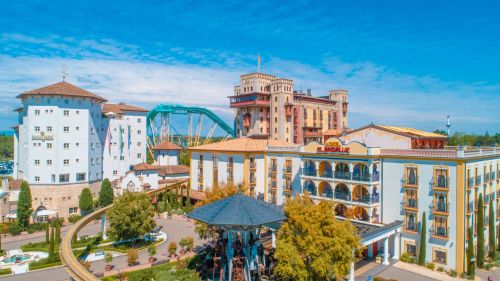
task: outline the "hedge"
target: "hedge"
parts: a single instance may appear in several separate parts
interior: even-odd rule
[[[13,274],[12,273],[12,272],[11,268],[8,268],[4,269],[0,269],[0,276],[5,275]]]
[[[57,266],[62,265],[62,262],[58,262],[51,263],[38,265],[31,266],[33,265],[29,264],[29,269],[30,271],[34,270],[37,270],[46,268],[53,267]]]

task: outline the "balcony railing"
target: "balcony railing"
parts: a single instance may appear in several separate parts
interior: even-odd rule
[[[271,169],[270,172],[273,173],[277,173],[277,165],[271,165]]]
[[[367,182],[370,182],[370,174],[366,173],[363,174],[359,173],[353,173],[352,176],[352,180]]]
[[[476,177],[475,184],[476,186],[481,184],[482,180],[482,179],[481,175],[477,175]]]
[[[471,201],[471,203],[468,203],[467,208],[467,212],[469,213],[473,213],[474,211],[474,205]]]
[[[379,195],[377,194],[373,194],[370,196],[371,195],[358,196],[360,197],[353,196],[353,202],[358,202],[368,204],[374,204],[379,202]]]
[[[485,183],[490,181],[490,174],[489,173],[485,173],[484,175],[484,179]]]
[[[334,198],[333,193],[332,191],[325,191],[320,195],[323,197],[329,198],[333,199]]]
[[[417,209],[418,207],[418,200],[414,198],[407,198],[405,202],[404,207],[409,208]]]
[[[468,178],[467,184],[467,188],[469,188],[469,189],[473,187],[474,185],[474,177],[469,177],[471,178]]]
[[[290,174],[292,173],[292,167],[290,166],[285,166],[284,171],[285,173]]]
[[[433,209],[434,212],[444,213],[448,213],[449,211],[449,202],[436,202],[438,203],[434,204]]]
[[[433,186],[436,188],[444,189],[448,189],[449,187],[449,181],[448,177],[444,176],[438,176],[437,178],[433,178]]]
[[[333,172],[330,170],[324,170],[322,174],[321,173],[320,177],[327,178],[333,178]]]
[[[448,238],[449,232],[448,227],[446,226],[433,225],[432,231],[432,235],[439,238]]]
[[[418,177],[416,176],[409,176],[404,179],[404,184],[407,185],[417,186],[418,184]]]
[[[311,176],[315,177],[317,174],[316,170],[313,168],[312,168],[307,167],[303,169],[303,175],[307,176]]]
[[[345,192],[335,192],[335,199],[337,199],[346,201],[350,201],[350,194]]]
[[[415,222],[405,222],[403,225],[404,230],[415,232],[417,232],[418,231],[417,227],[417,223]]]
[[[249,165],[251,170],[255,170],[256,168],[256,163],[254,162],[250,162],[250,164]]]
[[[493,173],[492,171],[490,179],[492,181],[496,179],[496,175],[494,171]]]
[[[341,179],[350,180],[351,178],[351,173],[349,172],[335,171],[335,178],[337,179]]]

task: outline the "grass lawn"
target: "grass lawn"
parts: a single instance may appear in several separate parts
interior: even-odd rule
[[[121,275],[122,278],[126,276],[128,281],[136,281],[151,280],[153,279],[159,281],[172,281],[176,280],[183,281],[196,281],[201,280],[196,271],[186,268],[187,264],[187,260],[183,262],[178,262],[165,264],[145,269],[127,273]],[[113,281],[118,280],[117,276],[111,276],[107,277],[101,279],[104,281]]]
[[[44,252],[48,253],[49,251],[49,244],[44,242],[38,242],[36,243],[29,243],[21,246],[21,250],[24,252],[35,251]],[[56,254],[59,250],[59,245],[55,245],[55,249],[54,251]]]

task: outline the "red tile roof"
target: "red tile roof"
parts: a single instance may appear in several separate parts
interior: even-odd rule
[[[84,97],[88,98],[95,99],[102,102],[106,102],[107,100],[103,98],[88,91],[64,81],[50,85],[37,89],[29,91],[24,92],[16,97],[23,99],[25,96],[36,95],[56,95],[72,97]]]
[[[155,150],[182,150],[182,148],[176,144],[173,143],[168,141],[165,141],[156,145],[151,149]]]
[[[12,190],[16,190],[20,189],[20,187],[23,181],[22,179],[17,179],[9,178],[9,182],[8,180],[9,185],[9,189]]]
[[[142,162],[144,163],[137,164],[132,166],[132,169],[135,171],[139,171],[154,170],[158,170],[158,166],[153,165],[146,163]]]
[[[108,103],[103,105],[103,107],[102,111],[104,114],[113,112],[114,113],[118,114],[122,114],[125,112],[148,112],[148,110],[138,107],[130,105],[124,103],[114,104],[108,104]]]
[[[188,166],[182,165],[159,165],[155,166],[157,167],[159,171],[159,175],[162,176],[172,175],[179,174],[189,174],[190,169],[189,168]]]

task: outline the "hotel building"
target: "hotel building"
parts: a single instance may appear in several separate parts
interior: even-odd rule
[[[401,253],[417,256],[421,230],[427,232],[426,261],[460,272],[466,271],[466,250],[468,243],[476,243],[476,235],[473,241],[467,241],[467,227],[475,228],[477,209],[482,207],[488,215],[489,201],[493,202],[497,226],[500,216],[500,148],[445,147],[446,137],[436,134],[403,127],[370,125],[350,132],[338,138],[330,138],[323,144],[312,142],[303,147],[285,142],[248,138],[243,138],[191,148],[191,189],[206,190],[219,182],[229,182],[249,184],[253,195],[267,201],[280,205],[293,196],[307,192],[315,200],[328,200],[336,204],[333,211],[339,219],[350,219],[358,229],[362,244],[366,247],[365,255],[371,257],[382,251],[383,263],[388,264],[388,258],[398,259]],[[476,206],[480,193],[485,198],[483,206]],[[426,229],[422,229],[421,221],[424,212],[427,220]],[[485,241],[488,241],[488,219],[486,214]]]
[[[134,165],[145,161],[146,145],[146,110],[124,104],[107,104],[106,99],[64,81],[58,83],[23,93],[18,96],[22,103],[22,107],[16,110],[19,115],[19,125],[14,127],[14,167],[13,178],[18,181],[26,181],[30,184],[35,218],[37,212],[49,210],[57,212],[60,217],[67,217],[71,214],[79,213],[78,198],[83,188],[89,188],[94,196],[98,195],[102,179],[107,177],[111,180],[121,177]]]
[[[234,95],[230,97],[230,106],[235,109],[235,130],[238,137],[249,136],[272,139],[288,143],[303,144],[312,141],[322,142],[324,136],[337,134],[348,126],[347,110],[348,102],[348,93],[344,90],[331,90],[326,96],[314,97],[309,89],[306,93],[294,90],[293,80],[277,77],[273,75],[258,73],[253,73],[240,76],[240,85],[234,86]]]

